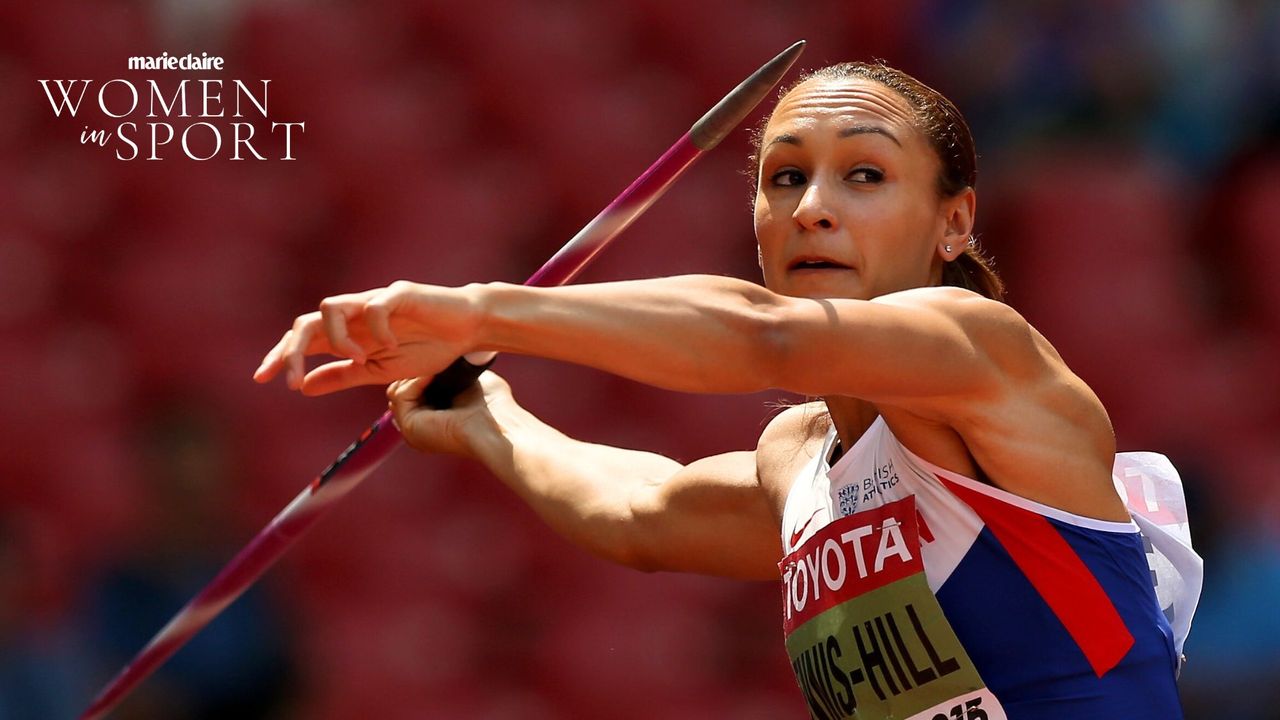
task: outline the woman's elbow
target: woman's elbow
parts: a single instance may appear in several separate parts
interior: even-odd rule
[[[786,302],[777,302],[767,306],[757,307],[750,320],[751,327],[747,331],[752,340],[750,353],[754,391],[786,387],[792,364],[799,351],[802,340],[797,320]]]

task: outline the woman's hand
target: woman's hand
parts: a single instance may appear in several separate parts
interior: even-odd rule
[[[284,370],[288,386],[309,395],[321,395],[361,385],[382,384],[418,376],[433,376],[471,349],[480,317],[475,295],[469,288],[450,288],[398,281],[387,287],[325,298],[318,311],[299,316],[292,327],[266,355],[253,377],[258,383],[268,382]],[[305,372],[305,357],[323,353],[341,358]]]
[[[427,376],[395,381],[387,387],[387,398],[397,426],[408,445],[421,452],[476,456],[485,433],[491,433],[490,439],[500,436],[499,424],[493,414],[517,409],[508,383],[496,373],[487,370],[478,378],[477,382],[457,396],[449,409],[439,410],[424,406],[421,402],[423,391],[432,378]]]

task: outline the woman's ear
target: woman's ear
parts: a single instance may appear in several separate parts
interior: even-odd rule
[[[943,236],[937,248],[939,254],[945,262],[955,261],[967,249],[973,236],[974,223],[976,208],[976,194],[973,188],[966,188],[955,196],[944,199],[942,206],[944,225]]]

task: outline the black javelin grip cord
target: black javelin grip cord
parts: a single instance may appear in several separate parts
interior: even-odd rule
[[[338,500],[357,485],[403,443],[388,411],[377,420],[235,556],[221,572],[175,615],[99,694],[79,720],[102,718],[134,688],[249,587],[267,569]],[[801,40],[776,56],[729,93],[610,204],[539,269],[525,284],[532,286],[553,286],[570,282],[601,249],[646,210],[692,162],[719,143],[771,91],[801,53],[805,42]],[[454,397],[472,384],[494,360],[495,352],[481,352],[460,358],[433,379],[424,392],[423,403],[434,408],[449,408]]]

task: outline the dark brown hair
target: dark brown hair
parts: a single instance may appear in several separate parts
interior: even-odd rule
[[[838,80],[858,78],[876,82],[896,92],[908,102],[914,111],[916,126],[928,139],[940,160],[942,168],[938,180],[938,191],[944,197],[953,197],[968,188],[975,187],[977,174],[975,145],[967,124],[957,107],[942,94],[906,73],[881,63],[846,62],[806,72],[779,93],[779,102],[796,87],[809,80]],[[1003,300],[1005,290],[1003,282],[996,273],[991,259],[982,252],[975,238],[971,237],[963,253],[955,261],[944,263],[942,284],[965,288],[995,300]],[[752,152],[750,158],[753,182],[758,183],[762,139],[771,115],[765,117],[752,135]]]

